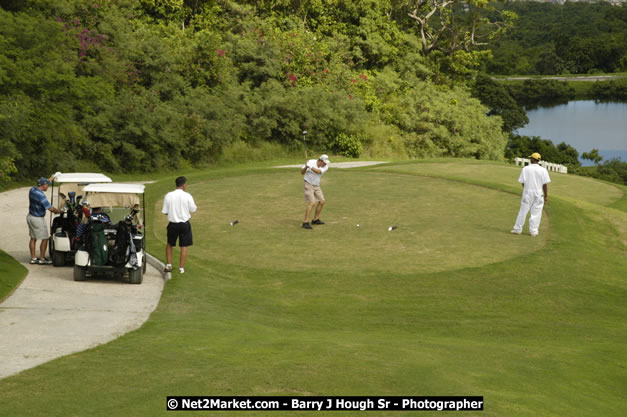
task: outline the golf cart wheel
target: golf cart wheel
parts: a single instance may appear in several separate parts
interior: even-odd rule
[[[52,257],[53,265],[56,267],[61,267],[65,265],[65,252],[56,251],[52,251]]]
[[[129,282],[132,284],[141,284],[143,280],[143,268],[134,269],[130,268],[129,270],[128,268],[129,278]]]
[[[74,280],[77,281],[84,281],[87,279],[86,274],[86,269],[87,268],[76,265],[74,265]]]

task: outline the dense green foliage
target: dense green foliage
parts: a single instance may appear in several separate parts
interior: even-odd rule
[[[476,77],[472,87],[472,92],[473,96],[479,98],[482,103],[490,109],[488,115],[499,115],[503,120],[503,131],[510,132],[523,126],[529,122],[528,118],[524,109],[514,98],[505,86],[484,74],[480,74]]]
[[[12,158],[6,157],[0,157],[0,185],[7,182],[11,180],[13,175],[17,172],[15,165]]]
[[[611,80],[607,82],[598,82],[594,83],[591,89],[591,93],[595,98],[605,100],[627,100],[627,78],[622,78],[615,80]]]
[[[572,171],[572,173],[579,175],[591,177],[611,182],[627,185],[627,162],[621,160],[617,158],[613,158],[591,167],[579,167]]]
[[[518,103],[527,107],[527,108],[544,104],[558,104],[567,102],[575,97],[575,91],[568,83],[554,80],[542,79],[530,79],[519,82],[512,82],[505,85],[509,93]]]
[[[587,81],[561,81],[549,79],[539,79],[517,80],[498,79],[498,82],[502,84],[510,95],[519,103],[528,108],[540,105],[562,104],[574,99],[584,99],[622,101],[627,100],[627,77],[620,77],[612,80],[591,82]]]
[[[515,27],[490,46],[494,58],[488,62],[486,68],[489,73],[505,75],[520,74],[539,74],[544,75],[570,73],[575,74],[584,74],[598,72],[611,72],[627,71],[627,7],[614,5],[604,2],[568,2],[562,5],[529,1],[507,2],[502,8],[516,13],[518,17]]]
[[[309,130],[308,143],[315,151],[332,151],[352,157],[362,154],[402,157],[453,156],[502,159],[506,138],[501,129],[501,117],[486,117],[487,110],[472,96],[462,80],[454,81],[443,72],[437,60],[423,55],[413,22],[393,0],[290,2],[146,0],[86,1],[33,0],[5,2],[0,10],[0,153],[14,160],[19,176],[46,175],[57,170],[100,169],[113,172],[146,171],[209,163],[219,159],[233,147],[256,149],[270,142],[292,151],[302,147],[301,130]]]

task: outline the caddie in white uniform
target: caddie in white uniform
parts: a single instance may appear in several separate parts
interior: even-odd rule
[[[301,168],[301,172],[304,176],[304,198],[307,205],[305,213],[305,218],[302,227],[306,229],[312,229],[312,225],[322,225],[324,224],[319,217],[325,202],[324,196],[320,187],[320,180],[323,174],[328,170],[328,166],[330,162],[327,155],[323,154],[317,160],[313,159],[306,161],[305,165]],[[314,213],[313,222],[309,223],[311,212],[317,201],[318,204]]]
[[[533,153],[530,157],[530,165],[523,168],[518,181],[523,184],[523,191],[520,209],[514,227],[510,233],[521,234],[525,223],[527,214],[531,212],[529,219],[529,229],[531,236],[537,236],[542,214],[543,207],[548,198],[548,183],[551,182],[547,169],[539,165],[541,158],[540,153]]]

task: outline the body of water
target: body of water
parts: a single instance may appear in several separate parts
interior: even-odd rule
[[[627,161],[627,103],[619,102],[597,102],[593,100],[570,101],[566,104],[549,107],[542,107],[527,111],[529,122],[526,126],[517,130],[518,135],[529,136],[538,136],[542,138],[551,140],[555,145],[564,142],[574,147],[579,153],[588,152],[594,148],[598,149],[601,156],[606,160],[619,156],[623,161]],[[593,165],[590,161],[582,160],[582,165]]]

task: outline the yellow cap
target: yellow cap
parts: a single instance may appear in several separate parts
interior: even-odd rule
[[[539,153],[535,152],[536,153],[533,153],[528,157],[531,158],[538,160],[541,160],[541,155]]]

